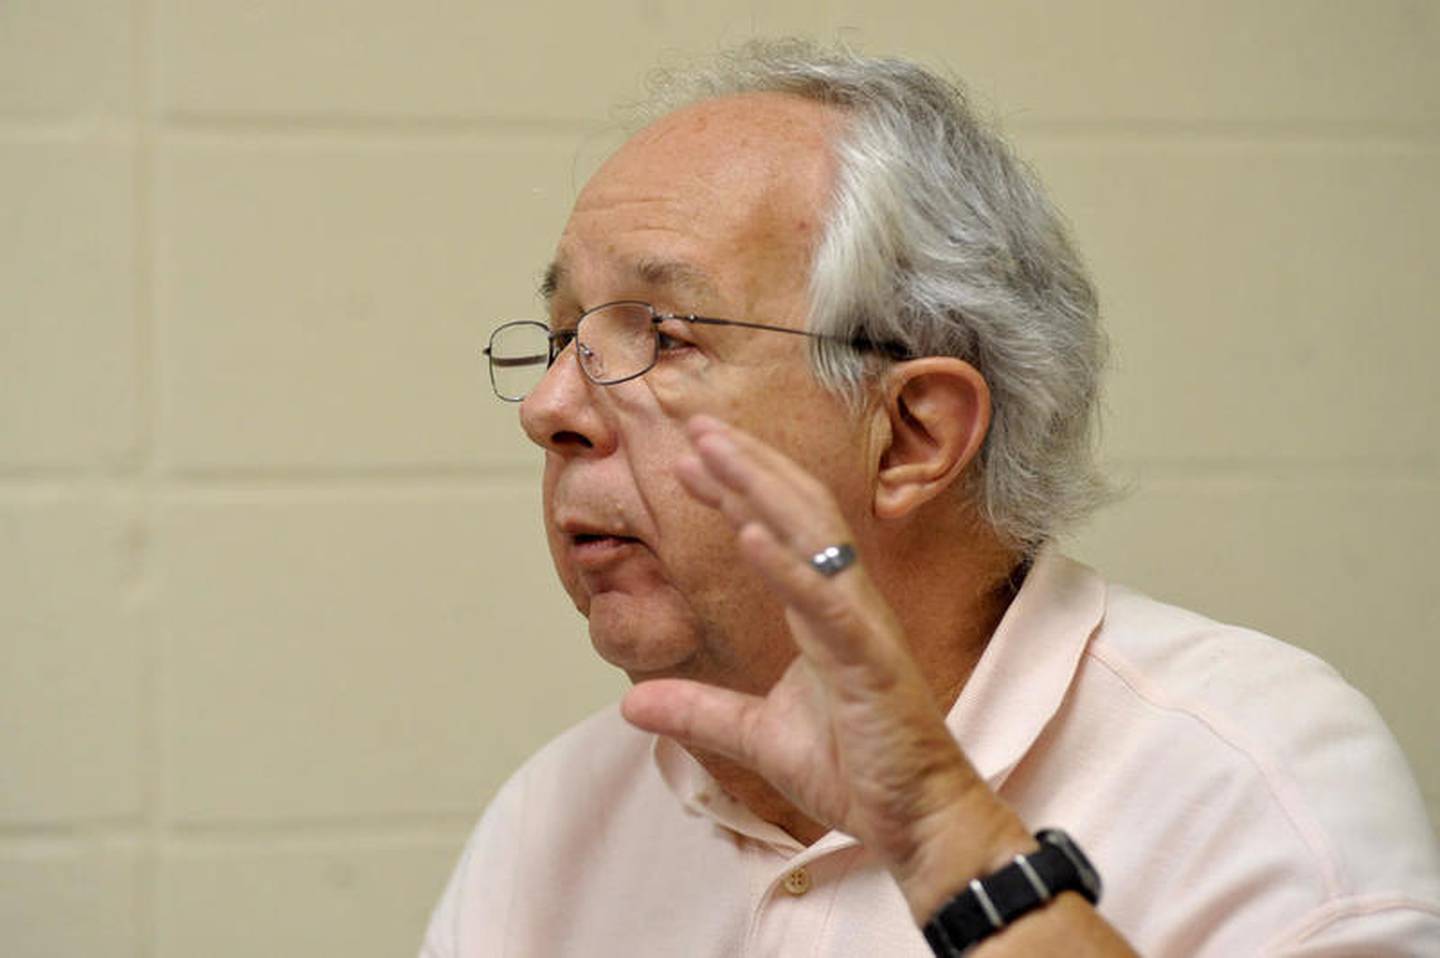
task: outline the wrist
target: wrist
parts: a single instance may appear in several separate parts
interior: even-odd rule
[[[1038,845],[1019,817],[978,778],[971,785],[917,822],[909,856],[891,865],[892,873],[917,923],[923,925],[936,911],[975,878],[986,875],[1014,859],[1016,855],[1033,851]]]
[[[1035,835],[1039,848],[1031,854],[1017,855],[1012,862],[982,878],[973,879],[965,889],[940,908],[923,926],[923,934],[937,957],[954,958],[969,954],[982,943],[1002,936],[1019,921],[1033,929],[1047,923],[1042,920],[1029,921],[1030,915],[1055,914],[1056,899],[1076,904],[1077,896],[1093,906],[1099,903],[1103,883],[1092,863],[1070,836],[1058,829],[1044,829]],[[1034,953],[1018,946],[1007,950],[1017,954]],[[1073,918],[1064,924],[1081,927]],[[1089,909],[1090,921],[1094,924],[1094,911]]]

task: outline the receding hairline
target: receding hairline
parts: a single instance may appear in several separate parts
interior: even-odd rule
[[[740,90],[698,97],[650,117],[610,156],[595,177],[602,175],[608,165],[634,147],[642,149],[669,136],[668,123],[693,121],[694,111],[719,109],[749,126],[756,120],[756,100],[771,104],[781,112],[767,121],[772,131],[786,132],[802,125],[813,131],[808,137],[797,140],[813,158],[824,176],[816,196],[804,206],[807,219],[823,228],[828,215],[839,140],[848,133],[854,111],[846,104],[830,103],[795,90]],[[620,278],[651,291],[688,293],[707,301],[722,299],[722,279],[696,262],[672,255],[638,253],[632,261],[620,261]],[[550,306],[559,295],[573,294],[574,271],[563,247],[542,271],[536,294]],[[765,135],[766,124],[758,124],[759,135],[751,134],[746,145],[762,156],[761,162],[777,162],[794,169],[798,150],[775,151],[771,145],[778,137]],[[805,192],[811,173],[800,167],[794,175],[801,180],[796,187]],[[772,209],[772,202],[761,202],[756,209]],[[778,177],[771,175],[765,181],[772,189]],[[797,122],[801,113],[809,116],[803,124]]]

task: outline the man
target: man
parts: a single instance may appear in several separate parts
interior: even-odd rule
[[[673,955],[1134,954],[1440,954],[1440,886],[1433,838],[1403,760],[1370,706],[1316,660],[1265,637],[1223,626],[1108,585],[1046,544],[1100,498],[1089,443],[1103,349],[1093,293],[1053,209],[1003,144],[974,121],[958,92],[911,64],[823,52],[794,43],[751,47],[730,58],[612,156],[580,195],[544,282],[550,322],[502,327],[488,348],[494,385],[545,453],[545,519],[554,563],[600,654],[636,682],[621,705],[574,728],[529,761],[488,808],[433,918],[425,956],[586,954]]]

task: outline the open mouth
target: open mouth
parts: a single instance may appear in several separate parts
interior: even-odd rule
[[[573,536],[573,540],[576,544],[581,546],[593,544],[613,543],[617,544],[639,541],[633,537],[615,535],[588,533],[582,533]]]
[[[597,533],[577,533],[570,536],[572,560],[580,567],[596,571],[607,567],[631,553],[633,547],[640,546],[640,540],[634,537]]]

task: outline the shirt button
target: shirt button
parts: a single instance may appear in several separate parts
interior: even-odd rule
[[[802,896],[811,888],[811,877],[807,869],[802,866],[791,871],[784,877],[782,884],[785,890],[793,896]]]

